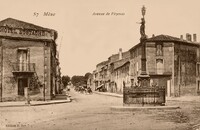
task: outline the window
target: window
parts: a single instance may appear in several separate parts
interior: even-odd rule
[[[157,43],[156,46],[156,55],[159,56],[163,56],[163,45],[161,43]]]
[[[197,90],[200,91],[200,81],[198,79],[198,86]]]
[[[45,63],[47,63],[47,57],[45,57]]]
[[[47,66],[45,64],[44,69],[47,70]]]
[[[131,86],[134,86],[134,79],[131,79]]]
[[[136,70],[137,74],[139,70],[139,66],[137,61],[136,63]]]
[[[163,60],[164,59],[156,59],[156,64],[157,70],[157,74],[163,74],[164,69]]]
[[[29,60],[28,53],[28,49],[18,49],[18,55],[17,53],[18,59],[18,67],[20,68],[17,68],[21,71],[27,71],[28,67],[28,58]]]
[[[45,54],[47,54],[47,49],[45,49]]]
[[[200,76],[200,64],[198,62],[197,67],[197,76]]]

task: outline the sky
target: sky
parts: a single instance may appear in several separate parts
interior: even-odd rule
[[[9,17],[31,23],[44,27],[53,29],[58,32],[58,38],[56,42],[58,46],[59,57],[62,75],[68,75],[71,77],[74,75],[84,75],[88,72],[95,70],[97,64],[108,59],[110,55],[118,53],[120,47],[124,51],[128,50],[139,42],[140,34],[140,24],[136,23],[141,21],[141,10],[142,6],[145,5],[146,9],[146,13],[145,17],[146,23],[146,33],[150,38],[153,34],[156,35],[164,34],[179,37],[183,34],[185,39],[186,33],[197,34],[197,41],[200,41],[200,0],[194,0],[186,1],[180,0],[0,0],[1,4],[0,11],[0,20],[3,20]],[[43,16],[44,12],[55,14],[54,16]],[[98,13],[106,13],[103,15],[94,15]],[[120,12],[121,15],[112,15]],[[108,13],[111,15],[106,15]],[[40,15],[33,15],[38,14]]]

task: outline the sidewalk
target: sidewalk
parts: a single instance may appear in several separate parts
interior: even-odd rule
[[[56,104],[67,103],[71,102],[71,99],[65,100],[67,99],[63,100],[56,100],[42,101],[31,101],[30,104],[27,104],[26,101],[20,101],[6,102],[0,102],[0,107],[17,107],[32,106],[36,106],[45,105]]]
[[[180,97],[166,97],[166,100],[169,101],[175,101],[190,102],[200,102],[200,96],[184,96]],[[116,97],[121,98],[123,98],[123,95],[121,94],[112,93],[106,92],[99,92],[95,91],[92,93],[103,95]]]

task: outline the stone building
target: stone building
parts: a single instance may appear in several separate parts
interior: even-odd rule
[[[126,65],[123,63],[127,62],[130,56],[130,55],[129,51],[123,52],[122,51],[121,47],[118,54],[111,55],[108,59],[107,61],[104,61],[98,64],[97,63],[96,69],[93,73],[93,82],[95,82],[95,84],[94,84],[96,89],[100,87],[103,87],[106,91],[113,92],[122,92],[122,82],[121,78],[123,77],[123,80],[126,76],[127,78],[127,74],[125,77],[124,72],[120,71],[120,69],[124,69],[123,65]],[[117,73],[119,77],[120,75],[120,78],[116,77],[116,75]]]
[[[178,38],[166,35],[153,36],[147,39],[145,44],[146,54],[146,65],[147,73],[150,77],[150,86],[160,86],[166,88],[166,96],[196,95],[200,93],[200,43],[197,42],[196,34],[191,35],[187,33],[185,41],[182,36]],[[110,92],[121,93],[123,90],[123,85],[128,86],[138,86],[138,77],[141,73],[141,62],[142,48],[141,43],[138,43],[128,51],[122,53],[122,50],[120,49],[118,54],[115,54],[109,57],[107,61],[102,62],[98,64],[96,69],[94,72],[94,80],[97,88],[101,84],[105,86],[106,90]]]
[[[130,77],[130,63],[129,58],[125,58],[127,59],[123,59],[115,62],[114,64],[114,68],[112,73],[111,74],[113,81],[114,84],[112,84],[110,92],[121,93],[123,93],[123,87],[125,86],[129,86],[131,82]]]
[[[93,92],[95,90],[93,86],[94,86],[94,82],[93,81],[94,75],[92,74],[90,75],[89,76],[87,82],[87,87],[90,87],[92,90]]]
[[[31,99],[52,99],[55,94],[58,93],[60,74],[58,57],[57,56],[56,45],[55,41],[57,37],[57,32],[54,30],[41,27],[33,24],[10,18],[0,21],[0,82],[0,97],[1,101],[12,100],[24,100],[27,93],[29,94]]]
[[[145,49],[146,47],[146,57],[147,63],[146,61],[147,72],[150,77],[150,85],[162,86],[166,88],[166,92],[167,96],[171,96],[192,95],[196,95],[199,90],[199,85],[198,87],[199,81],[198,71],[199,57],[199,48],[200,44],[196,42],[196,35],[194,35],[194,39],[192,42],[191,35],[186,34],[186,38],[188,39],[184,40],[182,36],[182,38],[178,38],[166,35],[160,35],[151,37],[147,39]],[[141,72],[141,42],[130,49],[131,58],[130,62],[131,66],[131,79],[134,84],[137,84],[137,78]]]
[[[106,79],[105,78],[107,75],[107,68],[106,68],[108,61],[104,61],[96,65],[96,69],[93,73],[94,77],[93,75],[94,79],[93,78],[94,82],[93,80],[94,84],[94,87],[91,88],[94,88],[94,90],[99,89],[97,88],[104,87],[105,89],[105,83]]]

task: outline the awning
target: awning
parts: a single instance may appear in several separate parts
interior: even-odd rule
[[[105,84],[100,84],[102,85],[99,85],[96,89],[102,88],[101,87]]]

